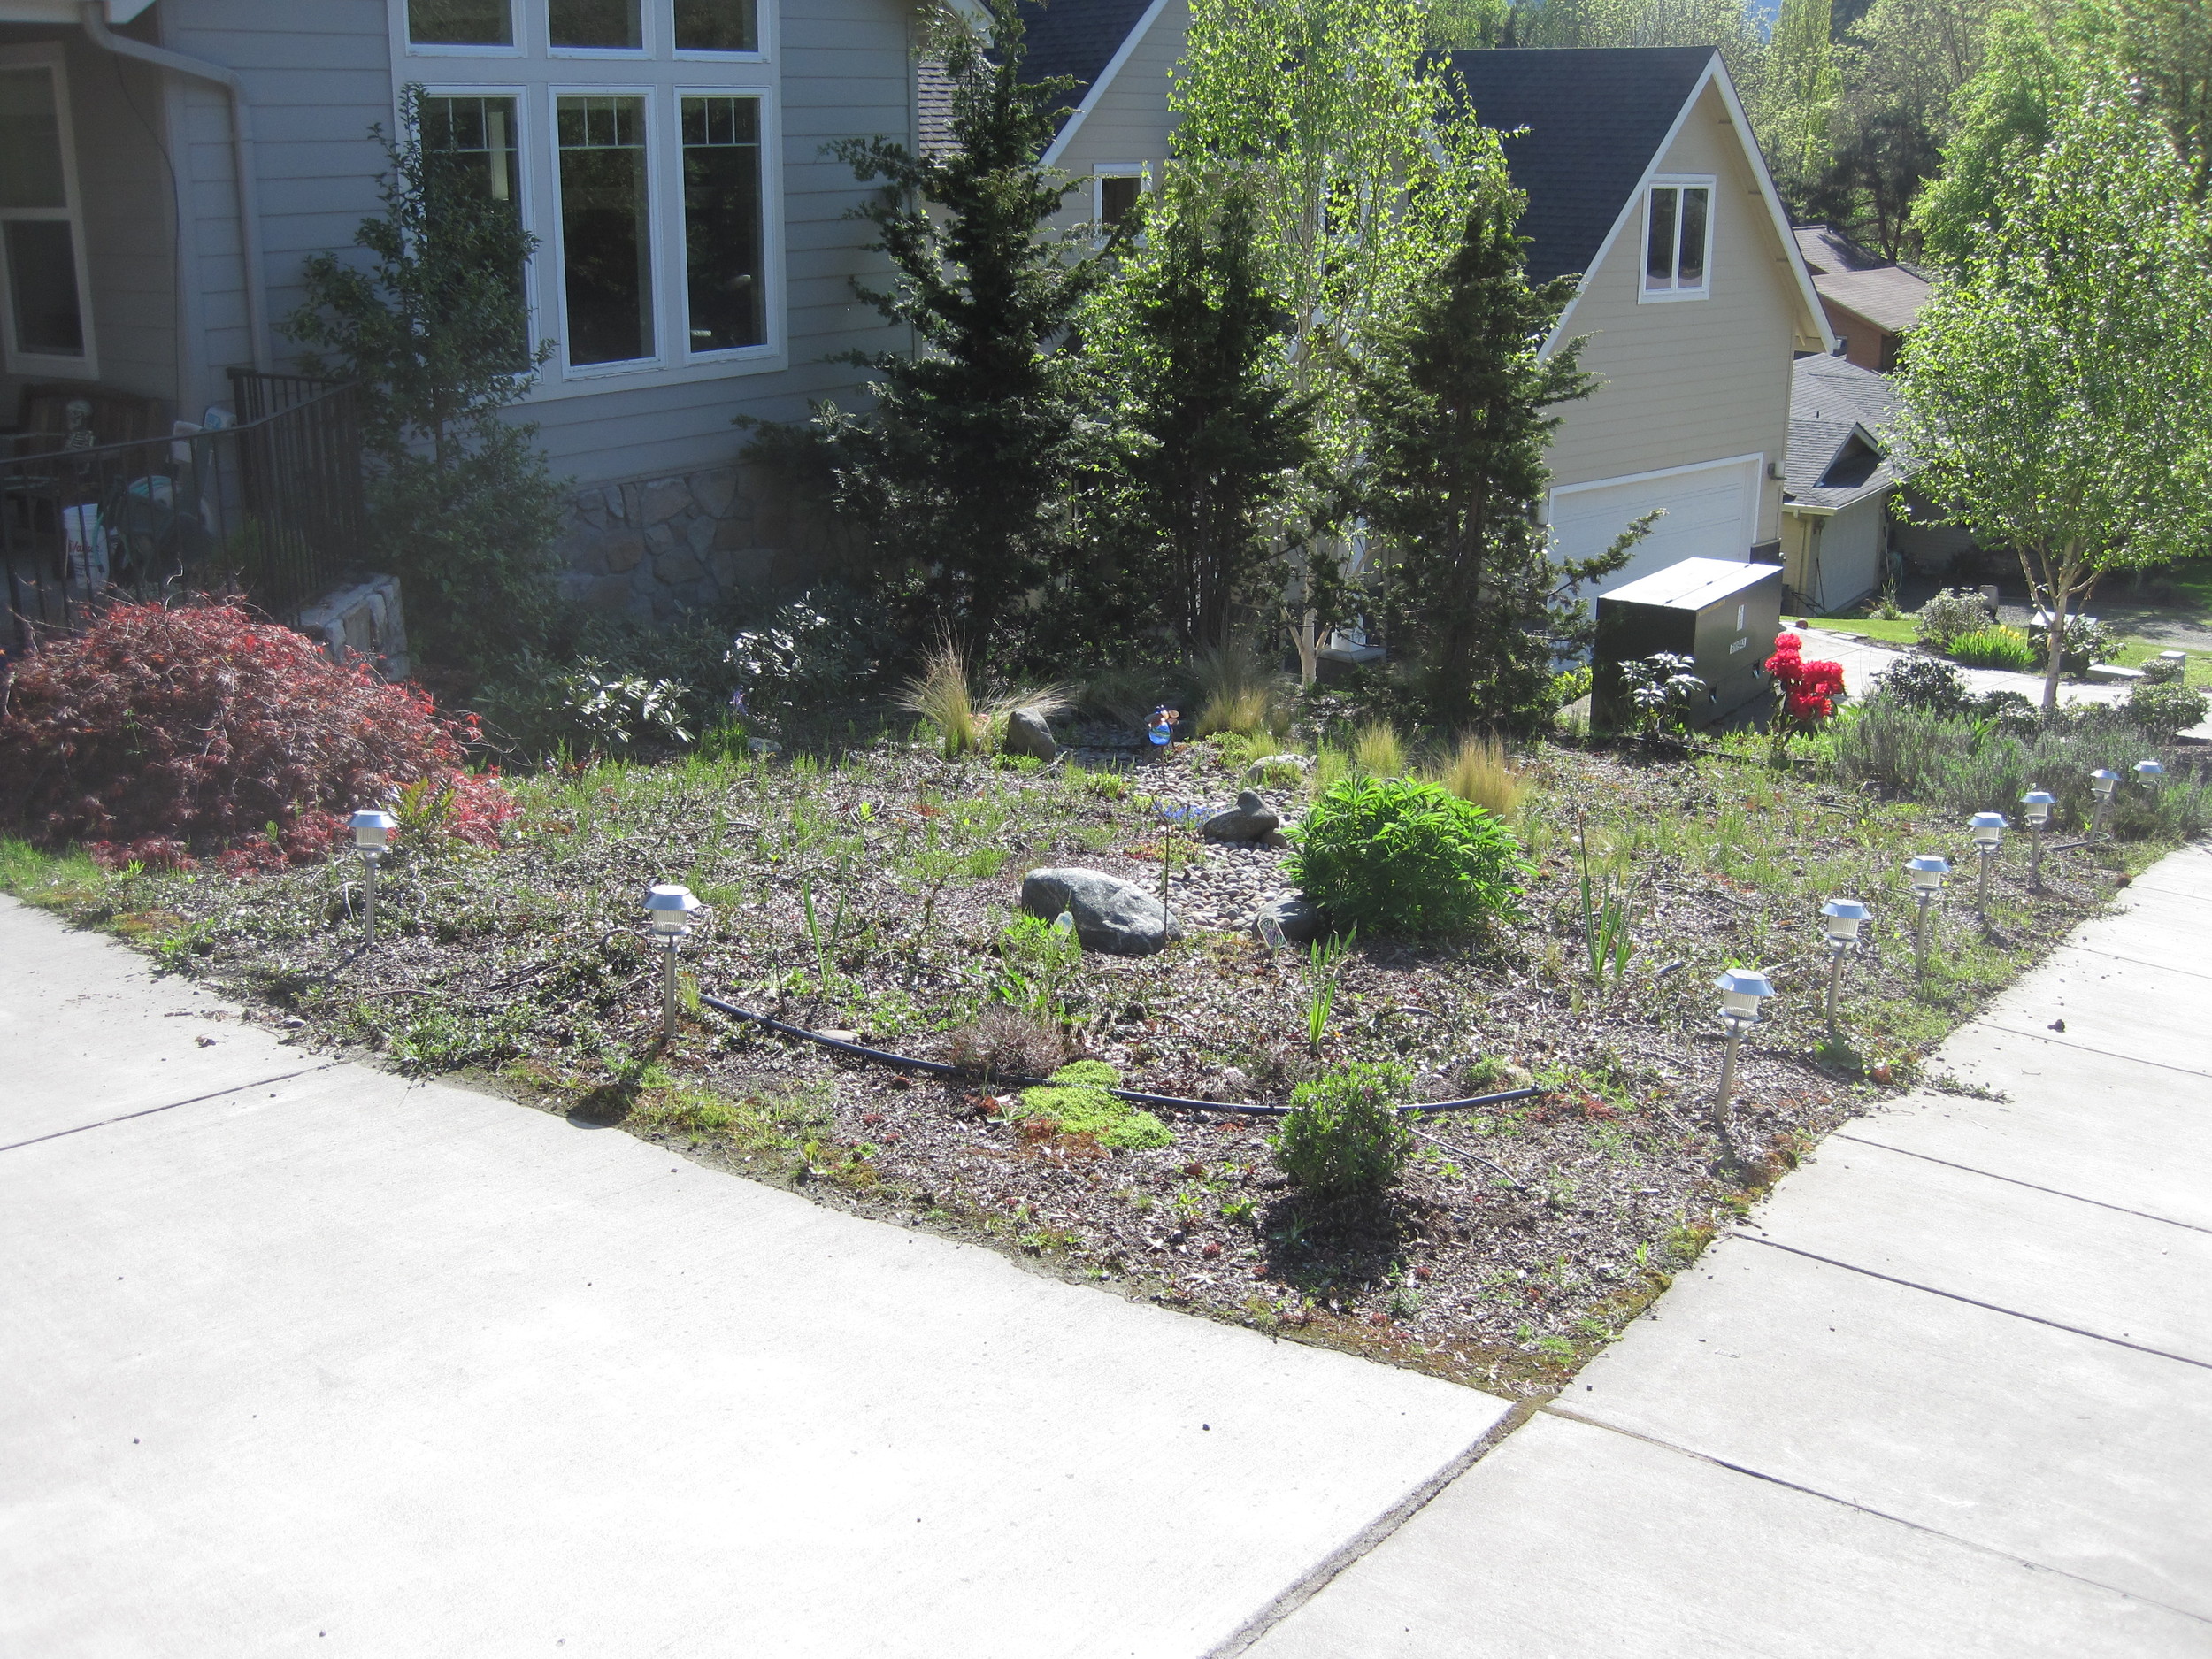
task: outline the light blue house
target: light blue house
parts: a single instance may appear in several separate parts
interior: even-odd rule
[[[282,334],[308,254],[348,246],[359,219],[375,211],[383,157],[369,129],[393,129],[402,87],[423,86],[426,142],[465,151],[541,241],[524,280],[537,336],[556,346],[528,405],[552,464],[578,490],[565,544],[572,590],[593,603],[648,614],[801,572],[806,550],[768,483],[739,465],[734,415],[795,419],[814,397],[849,397],[860,372],[830,357],[906,343],[853,293],[852,279],[872,273],[866,226],[847,217],[864,191],[823,146],[843,136],[917,137],[914,47],[921,13],[907,0],[0,0],[0,429],[81,390],[103,441],[154,435],[229,399],[231,367],[286,368],[296,349]]]

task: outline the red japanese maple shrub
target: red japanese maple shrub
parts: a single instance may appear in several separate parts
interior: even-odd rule
[[[1834,662],[1803,660],[1801,636],[1786,631],[1777,637],[1775,652],[1763,665],[1775,680],[1780,700],[1773,728],[1778,747],[1799,732],[1808,732],[1835,717],[1835,699],[1845,693],[1842,665]]]
[[[458,771],[469,729],[439,715],[419,688],[379,681],[365,664],[336,665],[304,634],[256,620],[230,605],[117,604],[81,634],[52,641],[19,666],[0,703],[0,820],[49,845],[80,841],[104,862],[188,865],[193,854],[211,855],[230,872],[320,856],[345,837],[344,812],[388,803],[411,784],[452,803],[441,816],[467,824],[475,840],[514,812],[495,783]]]

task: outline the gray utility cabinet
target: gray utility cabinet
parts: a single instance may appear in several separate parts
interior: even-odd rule
[[[1600,730],[1631,724],[1622,664],[1663,651],[1688,657],[1709,692],[1692,704],[1690,718],[1694,725],[1710,725],[1768,694],[1770,683],[1763,668],[1780,628],[1783,567],[1709,557],[1689,557],[1598,597],[1592,722]]]

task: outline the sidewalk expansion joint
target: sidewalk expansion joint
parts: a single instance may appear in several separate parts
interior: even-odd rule
[[[1732,1237],[1893,1285],[2020,1319],[2097,1341],[2212,1371],[2212,1362],[2200,1360],[1973,1297],[1908,1279],[1738,1230]]]
[[[1957,1162],[1867,1139],[1838,1130],[1831,1138],[1923,1161],[1994,1180],[2156,1223],[2203,1233],[2212,1233],[2212,1228],[2045,1186]]]
[[[1381,1544],[1525,1423],[1540,1407],[1533,1402],[1521,1401],[1471,1444],[1454,1455],[1392,1507],[1299,1577],[1203,1655],[1201,1659],[1234,1659]]]
[[[1616,1434],[1716,1467],[1868,1516],[2033,1571],[2047,1573],[2175,1614],[2211,1628],[2212,1617],[2117,1585],[2061,1568],[1745,1464],[1563,1406],[1554,1400],[1537,1408],[1544,1413],[1584,1426]]]
[[[2190,969],[2168,962],[2162,962],[2078,943],[2068,943],[2053,959],[2067,951],[2093,955],[2107,959],[2195,978],[2212,979],[2212,971]]]
[[[209,1093],[36,1136],[19,1141],[0,1146],[0,1154],[194,1104],[215,1101],[257,1088],[332,1069],[344,1062],[335,1060],[249,1081]]]
[[[1981,1018],[1957,1028],[1962,1032],[1976,1025],[1986,1030],[2064,1047],[2084,1052],[2174,1072],[2185,1076],[2201,1078],[2212,1077],[2212,1069],[2177,1065],[2087,1043],[2078,1042],[2042,1031],[2023,1030],[2004,1025],[1990,1019]]]

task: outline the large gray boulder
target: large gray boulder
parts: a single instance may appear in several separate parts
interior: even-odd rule
[[[1180,926],[1159,898],[1138,886],[1096,870],[1077,867],[1056,867],[1029,872],[1023,882],[1022,904],[1029,913],[1050,920],[1064,910],[1073,916],[1078,938],[1085,949],[1125,956],[1153,955],[1183,936]]]
[[[1265,937],[1263,919],[1272,917],[1286,941],[1296,946],[1310,943],[1326,929],[1326,919],[1319,909],[1301,894],[1283,893],[1260,905],[1252,924],[1254,933]]]
[[[1057,756],[1058,747],[1045,719],[1030,710],[1018,708],[1007,714],[1002,746],[1003,752],[1010,755],[1033,757],[1042,761],[1050,761]]]
[[[1247,790],[1239,795],[1236,807],[1205,818],[1202,829],[1206,839],[1226,842],[1243,842],[1262,841],[1279,828],[1280,820],[1256,792]]]

